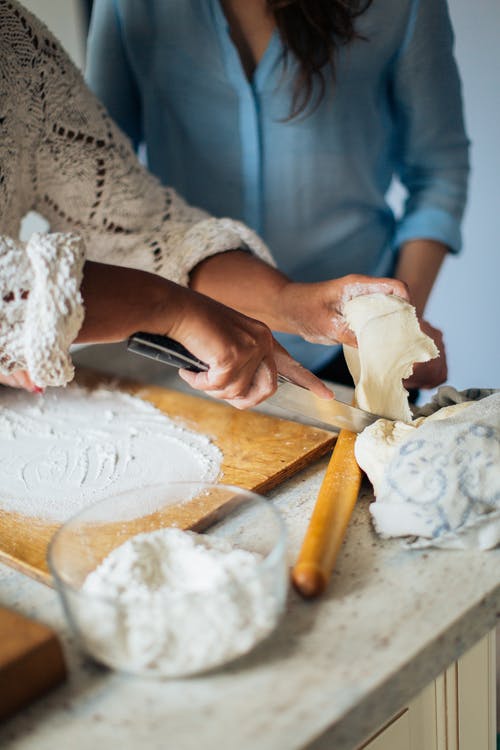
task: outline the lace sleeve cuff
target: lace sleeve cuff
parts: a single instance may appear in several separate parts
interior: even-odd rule
[[[73,368],[68,353],[69,345],[76,336],[83,318],[82,302],[79,290],[84,257],[82,240],[71,234],[33,234],[26,247],[7,237],[0,237],[0,371],[4,374],[10,374],[17,370],[27,370],[34,383],[40,386],[63,385],[72,378]]]
[[[55,234],[42,234],[34,233],[25,248],[30,263],[31,279],[26,305],[22,335],[26,368],[35,384],[42,387],[64,385],[72,379],[74,371],[69,354],[69,347],[77,335],[84,316],[82,299],[79,289],[81,282],[84,257],[83,241],[76,235],[59,233]]]

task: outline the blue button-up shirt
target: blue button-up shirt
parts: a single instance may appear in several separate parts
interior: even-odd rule
[[[91,86],[136,145],[146,144],[148,166],[165,183],[174,187],[192,204],[203,207],[215,215],[241,219],[262,235],[272,250],[279,267],[293,279],[305,281],[324,280],[349,273],[392,274],[398,249],[407,239],[428,238],[442,242],[455,252],[460,248],[460,223],[465,201],[468,170],[468,145],[463,123],[460,84],[452,51],[453,37],[445,0],[375,0],[358,21],[358,30],[365,38],[339,49],[335,82],[328,77],[327,94],[311,114],[288,120],[296,63],[291,59],[285,68],[281,39],[276,31],[250,82],[247,78],[218,0],[96,0],[90,34],[87,76]],[[331,356],[331,349],[284,337],[285,345],[309,367],[318,367]],[[386,193],[395,174],[408,191],[404,214],[397,219],[386,201]]]

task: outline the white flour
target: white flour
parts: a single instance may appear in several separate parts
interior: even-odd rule
[[[114,494],[156,483],[176,481],[214,481],[219,477],[222,456],[219,450],[207,437],[180,427],[153,406],[135,397],[102,389],[90,391],[73,386],[65,389],[49,389],[45,395],[38,396],[6,389],[2,391],[0,402],[0,509],[54,521],[63,521],[91,503]]]
[[[274,628],[282,606],[272,588],[272,575],[262,569],[262,556],[234,547],[228,540],[169,528],[137,535],[118,547],[86,578],[82,587],[83,592],[104,599],[89,601],[83,596],[80,602],[80,624],[88,650],[97,658],[109,664],[133,671],[143,671],[171,676],[193,673],[210,668],[246,652]]]

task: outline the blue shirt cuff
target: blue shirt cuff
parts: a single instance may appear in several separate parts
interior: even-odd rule
[[[407,241],[418,239],[430,239],[443,243],[454,253],[458,253],[462,246],[460,223],[456,218],[444,210],[427,207],[415,211],[403,217],[397,226],[394,238],[394,247],[398,248]]]

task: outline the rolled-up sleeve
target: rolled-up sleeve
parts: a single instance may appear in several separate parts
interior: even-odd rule
[[[88,85],[105,106],[115,121],[131,140],[136,150],[143,139],[142,130],[142,111],[140,94],[122,37],[121,22],[116,0],[94,0],[87,47],[87,62],[85,76]]]
[[[404,213],[399,222],[395,236],[395,247],[399,248],[406,241],[419,238],[431,239],[444,243],[453,253],[461,249],[461,221],[466,203],[469,168],[469,142],[465,131],[460,78],[453,52],[454,36],[445,0],[413,0],[409,17],[406,36],[395,61],[393,81],[393,98],[398,136],[397,152],[399,177],[408,192]]]

